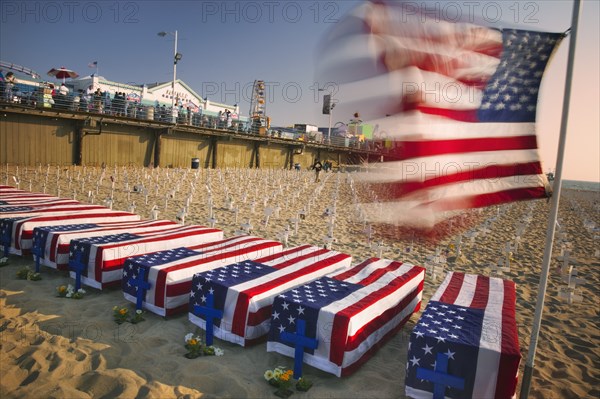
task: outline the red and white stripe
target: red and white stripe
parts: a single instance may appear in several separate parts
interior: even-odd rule
[[[534,123],[476,123],[475,113],[480,108],[484,87],[498,66],[502,49],[502,35],[500,31],[466,23],[455,23],[421,15],[414,4],[391,6],[377,2],[366,2],[353,11],[347,19],[331,32],[321,51],[319,74],[323,81],[341,82],[335,97],[342,99],[335,111],[350,115],[359,110],[362,119],[375,126],[374,138],[392,143],[397,151],[385,156],[391,161],[370,165],[368,173],[359,174],[358,178],[368,184],[369,198],[361,204],[371,222],[431,227],[465,209],[488,206],[512,201],[546,197],[548,186],[538,155]]]
[[[4,196],[0,196],[0,201],[5,201],[9,204],[4,205],[0,204],[0,213],[5,207],[22,206],[26,206],[34,208],[40,208],[54,206],[59,205],[76,204],[80,202],[70,199],[51,197],[46,196],[42,197],[25,197],[21,196],[13,198],[5,198]]]
[[[71,240],[85,238],[108,235],[126,233],[136,234],[142,232],[150,233],[156,230],[163,230],[169,227],[174,228],[182,226],[169,220],[143,221],[136,220],[127,222],[106,222],[98,223],[97,227],[90,228],[73,231],[55,231],[49,233],[44,250],[44,257],[39,261],[43,265],[61,270],[67,270],[69,258],[69,247]]]
[[[282,243],[253,236],[237,236],[227,239],[194,246],[185,246],[189,249],[201,252],[201,254],[158,266],[154,266],[149,269],[148,281],[151,286],[147,291],[143,306],[147,309],[162,316],[172,315],[188,309],[190,297],[192,279],[194,274],[235,263],[279,253],[283,248]],[[136,298],[124,292],[125,298],[135,303]],[[124,274],[123,281],[126,285],[128,277]]]
[[[88,213],[109,208],[101,205],[94,205],[78,203],[73,204],[61,204],[54,206],[50,206],[29,210],[13,212],[4,212],[0,214],[2,218],[27,217],[49,215],[53,216],[68,215],[73,213],[88,212]]]
[[[33,243],[33,231],[35,227],[56,226],[68,224],[93,223],[104,222],[108,220],[112,220],[116,222],[137,221],[141,218],[139,215],[121,211],[114,211],[107,208],[91,212],[79,212],[71,214],[56,216],[37,216],[18,221],[13,224],[13,237],[14,247],[10,251],[18,255],[26,254],[30,253]]]
[[[480,349],[477,364],[477,372],[474,386],[473,397],[509,397],[515,392],[520,354],[517,328],[516,323],[516,286],[514,282],[497,278],[478,275],[450,272],[431,299],[435,301],[484,310],[483,331],[479,345]]]
[[[220,326],[214,328],[215,337],[245,346],[257,342],[269,332],[272,305],[275,297],[283,292],[316,279],[325,275],[350,266],[352,259],[350,255],[309,245],[303,245],[267,257],[255,259],[257,263],[277,269],[276,272],[228,288]],[[190,319],[194,324],[203,325],[204,321],[190,313]]]
[[[80,277],[83,284],[100,289],[107,285],[120,282],[122,278],[122,270],[125,260],[130,257],[158,251],[182,247],[186,247],[223,239],[223,232],[217,229],[191,225],[173,228],[168,226],[162,230],[156,230],[148,232],[137,232],[141,237],[129,240],[91,246],[88,268],[88,275]],[[75,278],[75,273],[70,271],[71,277]]]
[[[332,373],[339,377],[351,374],[370,358],[375,351],[400,330],[414,312],[420,309],[425,271],[422,267],[385,259],[370,258],[346,271],[329,275],[334,279],[365,286],[346,297],[320,309],[317,324],[317,339],[319,343],[313,354],[304,353],[304,362],[322,370]],[[294,358],[294,348],[270,340],[267,345],[267,350],[278,352]]]
[[[57,199],[59,198],[48,194],[31,192],[23,190],[8,186],[0,186],[0,200],[6,201],[17,200],[24,198],[35,199],[44,199],[42,198],[51,199]]]

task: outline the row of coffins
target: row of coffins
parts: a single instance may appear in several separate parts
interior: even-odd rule
[[[120,283],[125,298],[142,308],[164,317],[187,311],[190,321],[214,337],[244,346],[267,340],[267,350],[295,358],[295,368],[301,368],[302,362],[338,376],[346,376],[358,369],[377,349],[394,336],[421,306],[425,269],[408,263],[372,258],[353,266],[351,256],[329,249],[306,245],[286,249],[279,242],[246,235],[223,239],[223,232],[217,229],[191,225],[185,226],[167,220],[143,221],[136,215],[49,196],[24,192],[3,186],[0,190],[0,225],[5,253],[24,254],[32,252],[38,264],[69,271],[76,282],[100,289]],[[515,320],[515,284],[501,279],[450,272],[432,299],[411,334],[406,373],[406,395],[414,397],[510,397],[514,394],[520,357]]]

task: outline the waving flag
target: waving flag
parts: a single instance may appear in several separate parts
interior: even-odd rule
[[[339,83],[338,112],[358,112],[375,127],[375,139],[385,141],[389,151],[382,152],[384,162],[376,164],[361,176],[370,194],[363,201],[365,211],[370,221],[429,228],[465,209],[489,206],[512,201],[547,197],[549,190],[537,150],[535,123],[538,94],[544,69],[562,34],[516,30],[501,31],[473,24],[448,21],[418,8],[414,2],[367,2],[359,7],[330,33],[321,52],[319,70],[321,79]]]
[[[194,306],[205,306],[208,295],[212,293],[214,297],[214,307],[223,311],[223,318],[217,321],[214,331],[216,337],[244,346],[257,342],[269,332],[271,309],[274,298],[282,292],[308,282],[324,275],[349,266],[351,262],[351,255],[307,245],[303,245],[269,256],[237,263],[214,270],[196,274],[192,282],[193,298],[190,302],[190,320],[201,327],[206,328],[204,316],[193,314]]]
[[[164,316],[187,310],[191,295],[195,295],[192,289],[192,279],[195,274],[245,260],[258,258],[278,253],[283,249],[281,243],[274,241],[252,236],[236,236],[228,239],[166,251],[155,252],[146,255],[129,258],[125,264],[123,273],[122,286],[125,298],[135,303],[142,294],[142,306],[155,313]],[[142,286],[148,286],[143,293],[138,292]],[[138,281],[142,275],[143,281]]]
[[[515,394],[520,354],[515,315],[515,284],[511,281],[481,276],[450,272],[432,298],[411,334],[407,363],[406,380],[406,395],[415,398],[431,398],[435,389],[441,397],[458,398],[511,398]]]
[[[317,349],[305,349],[304,362],[320,369],[339,376],[349,375],[370,358],[372,354],[401,328],[415,311],[419,311],[421,300],[425,269],[411,264],[375,258],[371,258],[346,271],[332,274],[283,293],[274,299],[267,351],[275,351],[290,356],[294,356],[294,348],[280,336],[283,332],[294,333],[298,319],[305,319],[306,327],[305,336],[318,340]]]

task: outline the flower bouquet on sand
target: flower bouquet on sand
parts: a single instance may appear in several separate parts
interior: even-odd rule
[[[129,317],[129,310],[127,307],[119,306],[114,306],[113,309],[113,316],[114,320],[117,324],[121,324],[127,321]]]
[[[41,274],[36,272],[32,270],[28,267],[26,267],[16,272],[17,278],[26,280],[35,281],[41,280]]]
[[[79,299],[83,298],[86,291],[81,288],[75,292],[75,288],[70,284],[66,286],[62,285],[57,287],[57,296],[62,297],[74,299]]]
[[[275,395],[282,398],[287,398],[294,392],[290,389],[293,382],[293,371],[283,366],[279,366],[273,370],[266,370],[264,374],[265,380],[271,385],[277,388]],[[313,383],[305,378],[301,377],[295,384],[296,390],[306,392],[312,387]]]
[[[224,351],[218,347],[212,346],[208,346],[203,343],[201,337],[197,336],[192,333],[188,333],[184,338],[185,342],[185,348],[189,351],[184,356],[189,359],[193,359],[202,356],[224,356]]]
[[[128,308],[124,306],[113,306],[113,319],[117,324],[121,324],[125,322],[129,322],[133,324],[136,324],[145,320],[143,317],[144,312],[140,309],[136,309],[134,312],[130,312]]]

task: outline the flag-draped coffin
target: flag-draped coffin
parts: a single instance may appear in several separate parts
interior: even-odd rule
[[[406,395],[416,398],[432,398],[434,390],[447,398],[510,398],[515,395],[520,357],[520,351],[515,317],[516,295],[514,282],[507,280],[479,275],[450,272],[432,297],[411,334],[406,369]]]
[[[156,230],[164,231],[165,228],[175,229],[182,226],[172,221],[164,220],[136,220],[138,221],[120,222],[108,222],[75,224],[41,227],[35,227],[33,233],[33,252],[40,257],[40,264],[61,270],[67,270],[69,259],[69,248],[71,240],[119,234],[124,233],[150,233]]]
[[[408,320],[412,314],[420,309],[425,269],[411,264],[376,258],[370,258],[346,271],[329,275],[281,294],[275,298],[267,346],[267,351],[274,351],[294,357],[294,347],[282,337],[282,333],[293,333],[298,319],[306,320],[306,337],[318,340],[317,349],[305,349],[303,358],[305,363],[340,377],[351,374],[370,358],[375,351],[395,334]]]
[[[69,268],[73,270],[80,269],[82,283],[95,288],[102,288],[108,284],[120,284],[122,277],[122,271],[125,260],[130,257],[143,254],[193,245],[219,240],[223,238],[223,232],[217,229],[199,226],[192,225],[173,228],[167,226],[162,230],[154,230],[148,233],[140,232],[134,234],[129,232],[116,234],[71,240],[69,251]],[[71,276],[76,278],[77,271],[71,271]]]
[[[264,340],[269,330],[272,304],[276,296],[285,291],[307,283],[324,275],[350,267],[351,256],[346,254],[309,245],[302,245],[274,255],[234,264],[207,272],[196,274],[193,279],[189,318],[195,324],[206,329],[205,317],[194,313],[194,306],[205,306],[208,295],[214,295],[214,307],[224,312],[222,319],[215,321],[214,332],[216,337],[244,346]]]
[[[231,238],[199,245],[165,251],[156,252],[130,258],[125,263],[122,280],[122,287],[125,298],[136,303],[138,298],[142,294],[142,307],[162,316],[168,316],[188,309],[192,287],[192,279],[194,274],[214,269],[234,263],[251,259],[259,258],[279,253],[283,248],[281,243],[252,236],[237,236]],[[142,277],[143,283],[138,282]]]

